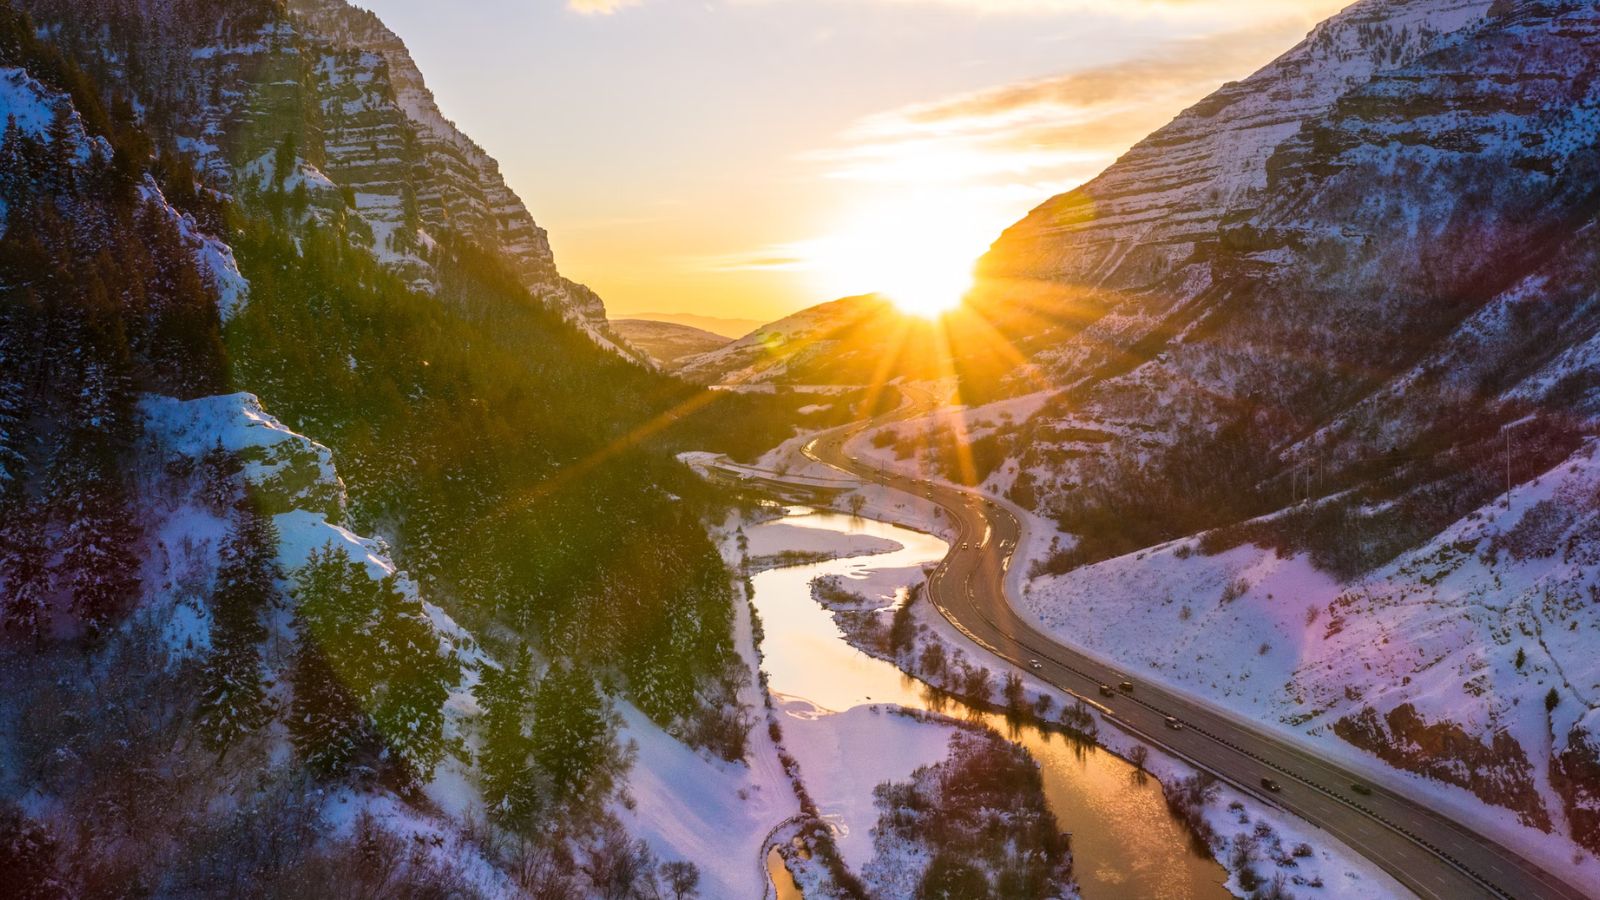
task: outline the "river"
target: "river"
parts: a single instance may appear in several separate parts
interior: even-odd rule
[[[891,553],[769,570],[754,576],[755,605],[764,623],[763,664],[773,694],[801,698],[835,713],[865,704],[886,703],[983,721],[1026,748],[1040,764],[1046,797],[1063,830],[1071,832],[1076,876],[1085,900],[1118,900],[1140,898],[1227,898],[1222,867],[1199,853],[1186,830],[1167,810],[1158,783],[1113,754],[1026,726],[1016,728],[999,716],[977,712],[955,701],[931,699],[921,684],[891,665],[850,646],[827,610],[811,596],[810,581],[822,575],[858,575],[871,570],[909,568],[936,562],[948,548],[936,538],[881,522],[806,509],[790,509],[781,521],[788,524],[892,540],[904,548]],[[869,828],[871,823],[853,823],[856,828]]]

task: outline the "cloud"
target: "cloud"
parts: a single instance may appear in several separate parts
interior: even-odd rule
[[[568,0],[567,7],[571,11],[584,15],[611,15],[626,7],[636,6],[641,4],[644,0]]]
[[[814,264],[811,246],[806,242],[795,242],[765,247],[752,252],[690,258],[683,261],[689,270],[720,273],[755,272],[790,272],[810,269]]]
[[[823,166],[826,177],[872,183],[983,183],[999,188],[1037,182],[1079,182],[1096,173],[1124,150],[1229,79],[1247,75],[1302,37],[1316,11],[1308,10],[1240,30],[1170,41],[1136,57],[1046,78],[1014,83],[893,109],[861,119],[843,133],[837,145],[805,154],[802,158]]]

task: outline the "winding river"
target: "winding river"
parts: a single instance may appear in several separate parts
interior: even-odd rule
[[[1016,728],[998,716],[975,711],[956,701],[930,699],[922,685],[891,664],[862,653],[847,642],[827,610],[813,599],[809,582],[822,575],[860,575],[868,571],[921,566],[941,559],[948,547],[937,538],[880,522],[806,509],[791,509],[780,521],[791,525],[890,539],[904,548],[891,553],[768,570],[754,576],[755,605],[765,625],[764,666],[775,695],[802,698],[834,712],[865,704],[888,703],[984,721],[1026,748],[1040,764],[1046,797],[1062,828],[1071,832],[1076,876],[1085,900],[1120,900],[1130,898],[1226,898],[1225,873],[1216,863],[1198,853],[1188,834],[1167,810],[1157,781],[1139,774],[1129,763],[1097,747],[1087,747],[1029,726]],[[787,876],[780,863],[775,877]]]

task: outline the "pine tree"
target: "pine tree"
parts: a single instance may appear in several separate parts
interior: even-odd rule
[[[12,499],[0,504],[5,521],[0,521],[0,580],[4,583],[5,593],[0,612],[5,630],[26,637],[38,648],[42,646],[49,627],[49,573],[46,550],[41,541],[43,534],[43,514],[37,505],[29,502],[16,490]]]
[[[29,163],[29,155],[26,151],[25,138],[13,115],[8,115],[5,129],[0,141],[0,200],[9,209],[25,204],[33,189],[32,180],[33,176]]]
[[[525,726],[533,698],[531,684],[531,654],[524,644],[512,663],[503,669],[483,667],[474,695],[483,713],[478,759],[485,803],[491,817],[503,827],[518,830],[535,823],[541,804],[539,780],[531,759],[533,744]]]
[[[330,654],[339,653],[339,648],[329,646],[329,636],[343,630],[331,620],[337,611],[345,556],[331,546],[312,552],[297,574],[295,626],[298,640],[292,670],[293,698],[289,723],[292,740],[310,770],[323,777],[341,777],[348,774],[354,763],[372,744],[365,713],[350,686],[345,684],[330,662]]]
[[[74,111],[69,101],[63,100],[57,102],[53,111],[53,119],[47,130],[49,153],[49,169],[46,175],[47,187],[53,196],[62,197],[75,194],[77,186],[76,162],[80,148],[74,125]]]
[[[605,760],[609,738],[606,710],[589,674],[565,664],[559,664],[551,667],[539,684],[534,699],[533,751],[535,760],[551,782],[552,793],[558,802],[564,802],[580,795],[591,775]]]
[[[292,740],[309,770],[322,777],[337,778],[349,774],[358,759],[373,752],[375,741],[360,705],[342,683],[329,662],[326,652],[303,633],[293,663],[292,676],[294,692],[289,723]]]
[[[140,588],[139,563],[133,551],[141,535],[131,516],[128,499],[115,470],[90,460],[78,459],[66,465],[55,502],[56,514],[64,524],[61,554],[56,574],[68,591],[72,610],[85,629],[86,641],[95,644],[136,597]]]
[[[24,363],[12,333],[0,334],[0,588],[0,625],[11,632],[28,636],[37,645],[41,644],[47,619],[45,606],[49,583],[44,548],[39,544],[43,536],[42,511],[30,500],[26,486],[30,437],[25,419]],[[13,322],[0,322],[0,327],[13,328]]]
[[[373,582],[363,566],[332,545],[312,554],[298,576],[296,625],[299,637],[292,727],[304,755],[320,757],[325,775],[344,771],[367,737],[381,739],[405,783],[426,780],[444,752],[442,708],[451,686],[459,677],[459,663],[453,654],[445,653],[419,602],[400,591],[395,575]],[[331,750],[320,749],[323,742],[333,743]]]
[[[237,455],[223,448],[219,439],[216,445],[203,455],[199,465],[200,489],[199,493],[201,501],[212,512],[222,514],[239,504],[244,495],[243,486],[238,474],[242,471],[242,464]]]
[[[263,678],[260,644],[267,634],[261,616],[276,601],[279,570],[277,559],[277,533],[271,517],[253,503],[241,510],[237,525],[224,546],[212,602],[213,623],[212,634],[213,649],[201,673],[200,728],[207,747],[223,755],[237,741],[270,719],[272,709]]]
[[[296,171],[298,159],[297,139],[295,133],[286,133],[275,150],[272,180],[273,190],[280,193],[283,189],[286,179]]]
[[[10,333],[0,334],[0,494],[20,483],[24,475],[30,437],[25,419],[27,411],[26,386],[23,380],[24,363],[17,339]],[[0,327],[6,327],[10,323],[0,323]]]

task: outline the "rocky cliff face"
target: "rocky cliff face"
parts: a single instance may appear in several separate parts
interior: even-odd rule
[[[1108,347],[1130,347],[1211,283],[1200,263],[1217,240],[1221,223],[1247,217],[1269,197],[1265,161],[1308,120],[1325,113],[1343,95],[1380,72],[1400,66],[1430,51],[1444,37],[1482,20],[1489,0],[1365,0],[1319,26],[1299,45],[1246,80],[1226,85],[1135,146],[1103,174],[1078,189],[1047,201],[1002,235],[979,265],[980,279],[1013,301],[1020,292],[1039,298],[1028,328],[1055,317],[1061,301],[1080,306],[1089,298],[1092,312],[1077,311],[1073,319],[1101,317],[1081,338],[1058,350],[1060,372],[1081,372],[1106,361]]]
[[[296,0],[290,6],[304,24],[307,33],[335,48],[350,70],[329,70],[326,83],[348,94],[351,85],[371,85],[354,98],[325,90],[324,114],[338,144],[329,157],[337,168],[362,158],[363,144],[375,138],[380,146],[398,136],[402,148],[410,141],[421,158],[408,174],[394,171],[361,181],[359,169],[349,181],[335,176],[336,181],[356,187],[358,199],[368,188],[387,201],[376,208],[388,208],[405,197],[385,190],[407,182],[422,229],[457,233],[481,245],[500,250],[529,289],[595,330],[604,332],[605,309],[598,295],[559,276],[545,230],[536,224],[519,197],[506,185],[496,161],[442,113],[403,41],[372,14],[339,0]],[[397,127],[363,122],[363,113],[397,121]],[[373,103],[369,95],[392,101]]]
[[[642,362],[640,355],[609,331],[599,296],[559,274],[545,233],[501,176],[497,162],[442,114],[403,42],[374,15],[339,0],[298,0],[285,6],[257,0],[204,4],[179,1],[151,5],[137,33],[137,67],[120,54],[101,54],[93,65],[102,81],[119,85],[148,110],[151,118],[221,189],[269,196],[288,215],[349,231],[383,262],[425,292],[438,289],[437,276],[430,258],[441,240],[462,240],[502,257],[531,295],[562,313],[600,343]],[[117,4],[30,0],[21,4],[41,20],[90,41],[95,24],[117,18],[120,30],[128,28],[128,16]]]

